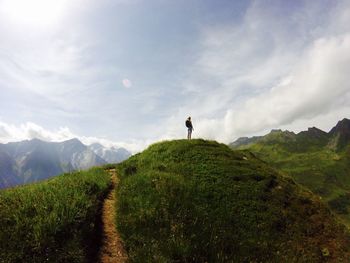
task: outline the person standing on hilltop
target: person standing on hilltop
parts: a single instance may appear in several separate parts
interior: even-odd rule
[[[187,128],[188,128],[188,132],[187,139],[190,140],[191,140],[192,131],[194,131],[193,125],[192,124],[191,117],[188,117],[185,123]]]

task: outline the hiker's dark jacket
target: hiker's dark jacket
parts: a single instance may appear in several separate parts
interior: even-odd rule
[[[186,120],[186,127],[190,129],[193,129],[192,122],[190,120]]]

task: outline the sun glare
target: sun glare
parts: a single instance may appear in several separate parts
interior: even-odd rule
[[[58,22],[62,17],[64,13],[64,10],[67,4],[67,0],[5,0],[1,1],[0,0],[2,15],[16,24],[30,26],[37,26],[44,27],[52,25]]]

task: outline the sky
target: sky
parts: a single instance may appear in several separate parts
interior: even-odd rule
[[[0,143],[35,138],[51,141],[60,141],[76,137],[86,143],[99,142],[107,146],[120,146],[136,152],[159,140],[185,138],[187,134],[185,121],[188,116],[192,117],[194,128],[193,137],[216,140],[225,143],[231,142],[242,136],[262,135],[276,128],[286,129],[297,132],[315,126],[327,131],[343,118],[350,118],[350,0],[279,0],[234,1],[226,0],[0,0]]]

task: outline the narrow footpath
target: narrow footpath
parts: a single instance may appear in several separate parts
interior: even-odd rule
[[[102,216],[103,229],[102,240],[102,246],[100,252],[99,258],[101,263],[123,263],[127,261],[127,255],[125,250],[121,239],[117,231],[115,224],[115,217],[116,213],[115,208],[115,188],[118,182],[115,168],[108,171],[111,175],[112,185],[111,190],[109,194],[105,200],[103,205]]]

